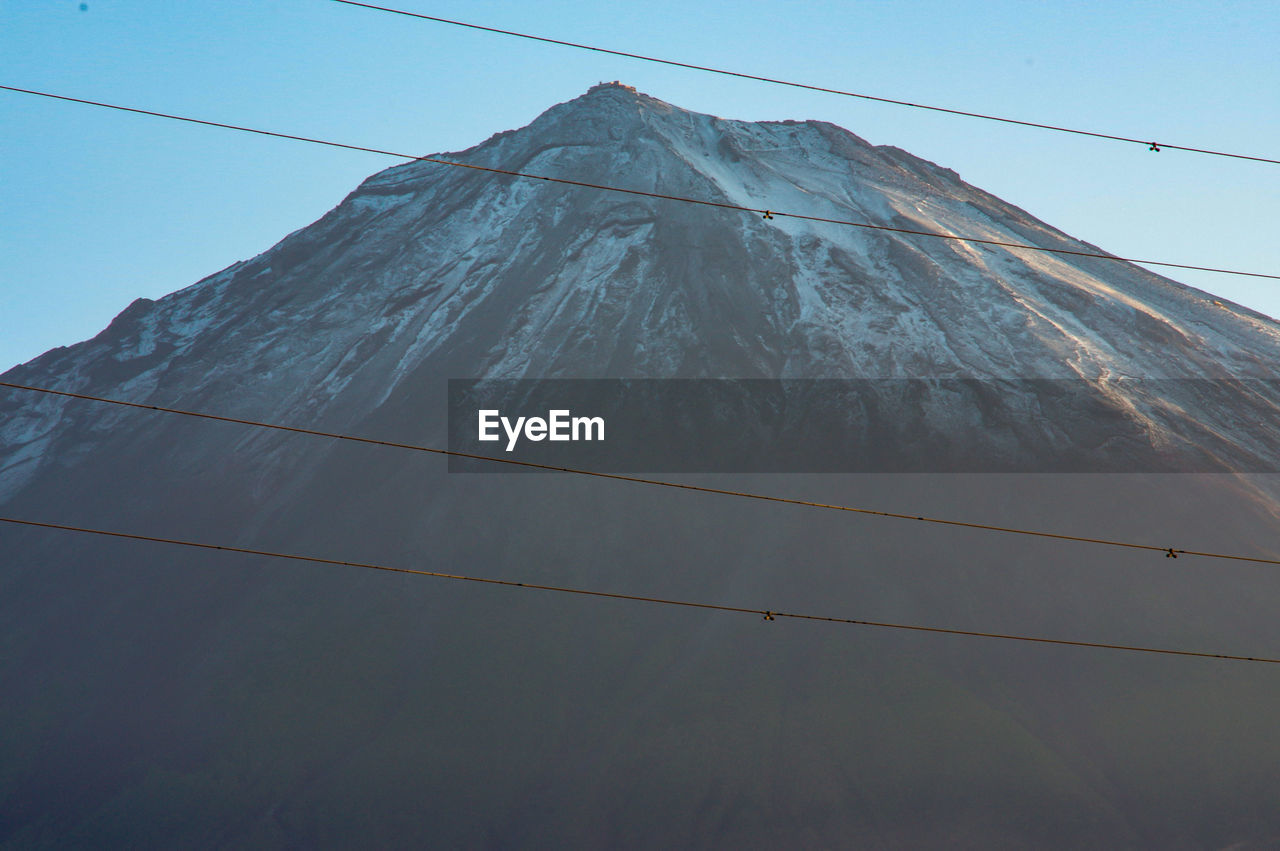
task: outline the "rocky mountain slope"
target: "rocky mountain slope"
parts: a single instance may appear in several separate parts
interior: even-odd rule
[[[1021,645],[648,608],[6,527],[0,536],[0,846],[603,847],[1250,847],[1280,838],[1280,747],[1269,709],[1280,695],[1277,666]],[[1028,252],[724,210],[412,161],[372,176],[326,216],[264,253],[156,302],[138,300],[93,340],[51,352],[3,376],[12,382],[428,445],[442,444],[448,378],[605,378],[1080,379],[1099,383],[1090,400],[1140,426],[1151,447],[1210,457],[1222,471],[1275,469],[1280,327],[1273,320],[1122,262]],[[559,476],[449,475],[440,459],[6,390],[0,394],[0,514],[450,572],[849,617],[1280,657],[1275,570],[808,512]],[[603,85],[452,158],[461,162],[769,209],[1043,246],[1095,251],[935,165],[820,122],[743,123],[688,112],[617,84]],[[716,485],[901,511],[1274,557],[1278,508],[1268,475],[710,476]],[[986,427],[1006,441],[1077,439],[1034,393],[999,400],[980,425],[943,403],[933,413],[937,430]]]

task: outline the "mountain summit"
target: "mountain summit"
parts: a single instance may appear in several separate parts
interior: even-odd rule
[[[0,846],[493,847],[1262,847],[1279,837],[1280,751],[1272,718],[1280,683],[1268,666],[754,618],[485,586],[3,525],[0,549]],[[1280,325],[1123,261],[1029,251],[788,217],[784,213],[1092,253],[1097,251],[926,161],[820,121],[742,122],[689,112],[616,83],[601,85],[473,148],[433,159],[778,212],[772,216],[415,160],[373,175],[326,215],[260,255],[156,301],[137,300],[92,340],[52,351],[4,375],[7,382],[428,446],[442,446],[448,378],[1054,379],[1098,383],[1079,409],[1042,394],[988,400],[975,420],[936,388],[907,413],[936,431],[981,430],[998,452],[1065,440],[1107,441],[1109,416],[1139,423],[1152,451],[1210,458],[1216,471],[1274,469]],[[1280,656],[1276,573],[1137,550],[998,535],[563,476],[449,475],[439,458],[5,389],[0,396],[0,513],[10,517],[454,574],[906,624],[1267,657]],[[1248,476],[931,476],[714,477],[716,487],[1187,549],[1276,556],[1274,483]]]
[[[750,213],[415,161],[376,173],[326,216],[269,250],[156,302],[137,300],[94,340],[48,354],[10,373],[15,381],[76,391],[88,388],[177,407],[210,402],[271,420],[305,419],[344,429],[397,398],[423,405],[422,385],[408,379],[606,377],[921,379],[1271,379],[1280,356],[1280,324],[1124,262],[984,246],[952,240]],[[911,230],[1095,253],[1099,250],[960,180],[955,173],[891,147],[877,147],[827,122],[741,122],[692,113],[613,82],[548,110],[523,129],[497,134],[475,148],[436,159],[635,190]],[[1220,469],[1277,469],[1274,439],[1261,425],[1274,420],[1280,399],[1275,392],[1222,393],[1211,381],[1164,384],[1157,399],[1139,385],[1110,385],[1095,401],[1150,435],[1150,444],[1220,458]],[[62,403],[9,397],[0,429],[0,496],[13,493],[43,463],[60,427]]]
[[[479,352],[485,375],[540,376],[592,366],[592,374],[877,377],[971,376],[976,377],[1264,377],[1280,339],[1275,323],[1129,265],[778,217],[763,221],[748,214],[560,185],[444,172],[439,164],[411,163],[371,178],[349,201],[388,212],[378,231],[412,231],[427,223],[467,251],[450,272],[478,291],[442,317],[457,323],[511,287],[521,291],[528,315],[513,310],[501,330],[508,343]],[[613,83],[550,110],[521,131],[500,135],[458,157],[458,161],[624,188],[920,231],[1090,252],[1098,250],[961,181],[956,174],[891,147],[873,147],[844,129],[823,122],[738,122],[689,112]],[[605,339],[575,337],[571,328],[615,328]],[[456,290],[444,285],[440,297],[457,298]],[[529,255],[546,265],[529,268]]]

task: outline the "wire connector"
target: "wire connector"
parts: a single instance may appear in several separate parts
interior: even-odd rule
[[[763,620],[770,621],[774,621],[775,619],[774,614],[770,611],[765,611],[764,614]]]

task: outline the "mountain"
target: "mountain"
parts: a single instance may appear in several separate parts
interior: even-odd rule
[[[537,847],[1266,847],[1280,839],[1280,746],[1269,711],[1280,695],[1277,666],[787,622],[478,586],[5,525],[0,549],[0,846]],[[1276,558],[1276,443],[1278,323],[1121,261],[1017,250],[724,209],[414,161],[375,174],[323,218],[260,255],[155,302],[138,299],[93,340],[53,351],[4,375],[8,382],[430,446],[445,445],[449,378],[932,379],[931,390],[866,433],[889,435],[918,419],[932,435],[979,434],[992,458],[1062,445],[1093,454],[1123,420],[1139,438],[1118,447],[1124,474],[712,476],[681,480],[896,511]],[[6,389],[0,396],[0,513],[13,517],[453,573],[843,617],[1271,657],[1280,656],[1274,568],[854,517],[561,475],[450,474],[440,458]],[[933,164],[822,122],[737,122],[691,112],[610,83],[448,159],[463,163],[750,207],[1093,253],[1098,252]],[[953,379],[1016,382],[980,409],[938,391]],[[1041,378],[1088,388],[1051,407]],[[1158,473],[1167,458],[1218,474]]]

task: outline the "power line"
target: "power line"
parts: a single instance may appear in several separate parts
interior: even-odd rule
[[[1174,150],[1273,164],[1280,164],[1278,159],[1186,146],[1081,129],[1028,121],[877,96],[678,61],[492,27],[351,0],[333,0],[342,4],[471,29],[545,43],[738,78],[888,104],[1032,128],[1142,145],[1153,151]]]
[[[1280,560],[1226,553],[1194,550],[1109,539],[1083,536],[894,512],[668,481],[621,474],[587,470],[461,452],[398,442],[165,407],[0,381],[0,387],[48,394],[70,398],[300,434],[422,452],[443,456],[505,464],[534,469],[769,502],[873,516],[922,522],[952,527],[1156,552],[1168,557],[1184,555],[1280,566]]]
[[[0,516],[0,521],[18,525],[91,534],[110,537],[330,565],[351,567],[428,577],[594,597],[726,612],[753,614],[770,621],[784,618],[922,632],[1099,649],[1274,664],[1280,664],[1280,658],[1271,658],[1052,638],[1009,633],[999,633],[806,614],[613,592],[449,573],[233,546],[223,545]]]
[[[1063,248],[1053,248],[989,239],[901,228],[883,225],[773,210],[588,182],[460,162],[433,157],[419,156],[376,148],[219,122],[4,85],[0,85],[1,90],[194,124],[393,157],[418,162],[437,164],[514,177],[540,180],[555,183],[761,215],[766,219],[785,218],[939,239],[1018,250],[1240,276],[1280,280],[1280,275],[1161,261],[1146,260]]]

